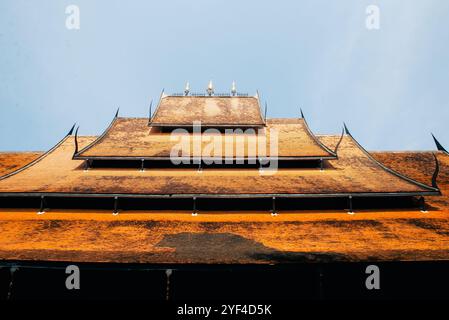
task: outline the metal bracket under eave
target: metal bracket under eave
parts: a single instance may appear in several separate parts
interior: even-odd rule
[[[349,195],[348,200],[349,207],[349,211],[347,212],[349,215],[353,215],[356,213],[353,210],[353,204],[352,197],[353,199],[352,195]]]
[[[198,214],[196,206],[196,197],[193,197],[193,205],[192,216],[197,216]]]
[[[277,216],[278,214],[276,210],[276,197],[272,197],[272,205],[271,216]]]
[[[89,171],[91,165],[91,161],[90,159],[86,159],[84,163],[84,170],[85,172]]]
[[[114,198],[114,209],[112,214],[115,216],[119,214],[118,205],[118,198],[116,195]]]
[[[12,265],[10,268],[10,279],[8,291],[6,296],[6,300],[10,300],[13,291],[14,285],[15,274],[19,269],[19,267],[15,265]]]
[[[421,212],[424,213],[428,213],[428,212],[426,208],[425,200],[423,196],[421,196],[418,201],[419,203],[419,207]]]
[[[41,215],[45,213],[45,197],[43,196],[41,196],[40,207],[39,211],[36,213],[39,215]]]

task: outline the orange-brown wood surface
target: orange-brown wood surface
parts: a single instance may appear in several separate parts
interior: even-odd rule
[[[204,151],[208,145],[213,145],[215,150],[203,153],[203,157],[214,157],[223,158],[268,156],[291,157],[301,158],[306,157],[334,157],[333,153],[325,149],[309,131],[307,125],[303,119],[267,119],[267,127],[260,129],[246,129],[244,133],[231,133],[225,134],[204,132],[201,136],[176,134],[172,134],[168,132],[163,132],[158,128],[148,126],[148,118],[117,118],[107,132],[100,138],[78,153],[77,157],[91,158],[98,157],[125,157],[146,158],[169,157],[174,146],[185,140],[187,147],[182,156],[189,157],[195,156],[193,142],[197,141]],[[272,146],[271,139],[277,144]],[[226,150],[231,150],[230,155]],[[236,151],[241,148],[241,152]],[[276,153],[271,152],[276,149]]]
[[[0,181],[0,193],[20,192],[25,193],[41,192],[62,193],[102,193],[170,195],[215,194],[233,195],[246,194],[326,194],[349,193],[411,193],[430,192],[432,188],[412,183],[384,170],[361,149],[351,136],[345,135],[339,147],[338,160],[330,160],[323,171],[318,168],[288,168],[280,169],[271,175],[261,175],[258,169],[206,169],[199,171],[195,169],[177,168],[149,169],[142,173],[137,169],[98,168],[85,172],[82,160],[72,160],[74,149],[74,137],[68,136],[61,145],[32,166],[17,174]],[[80,137],[79,141],[80,145],[87,145],[93,141],[93,137]]]
[[[197,97],[189,96],[163,96],[156,111],[152,118],[152,125],[183,125],[192,126],[194,121],[201,121],[202,125],[231,125],[235,126],[244,125],[263,125],[264,123],[260,111],[259,99],[255,97],[234,97],[202,96]]]
[[[0,176],[2,176],[12,172],[22,167],[31,162],[40,156],[43,152],[0,152]]]
[[[122,212],[116,217],[105,211],[51,211],[39,216],[32,210],[0,210],[0,258],[6,260],[24,260],[137,263],[275,263],[382,260],[440,260],[449,258],[449,224],[448,211],[431,210],[427,213],[416,211],[386,211],[357,212],[353,217],[343,212],[281,212],[279,216],[273,217],[267,212],[240,213],[201,213],[195,217],[188,212]]]
[[[404,261],[449,260],[449,156],[438,151],[437,155],[440,165],[438,183],[444,195],[437,197],[426,197],[428,212],[417,210],[356,210],[355,215],[348,215],[345,210],[331,211],[280,211],[278,216],[272,216],[267,212],[201,212],[197,217],[186,211],[121,211],[119,215],[113,216],[110,211],[74,210],[50,210],[39,216],[34,209],[0,209],[0,259],[7,260],[142,263],[253,263],[264,264],[302,262],[367,261]],[[84,172],[77,169],[83,162],[70,160],[73,149],[73,138],[69,137],[61,146],[38,163],[16,175],[24,177],[14,182],[24,184],[31,177],[52,181],[56,184],[69,186],[77,182],[69,176],[74,172],[96,176],[97,171]],[[434,161],[431,153],[417,152],[413,153],[373,153],[376,158],[396,170],[429,185],[434,169]],[[390,183],[373,162],[365,158],[349,136],[345,136],[342,143],[338,161],[331,161],[332,167],[318,174],[341,170],[352,164],[367,166],[368,170],[362,175],[365,180],[371,172],[387,187]],[[98,170],[102,176],[135,176],[141,172]],[[339,136],[328,136],[321,141],[334,145]],[[93,142],[93,137],[80,137],[81,146]],[[352,169],[346,173],[352,175],[359,171]],[[299,173],[307,175],[307,170]]]

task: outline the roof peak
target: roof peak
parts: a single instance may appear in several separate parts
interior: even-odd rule
[[[446,153],[448,153],[448,152],[436,138],[433,134],[432,132],[431,134],[432,136],[436,145],[438,151],[442,151]]]
[[[258,94],[250,95],[249,93],[245,93],[235,92],[235,94],[226,92],[220,93],[215,93],[211,95],[209,95],[206,93],[200,93],[196,92],[190,93],[186,95],[185,93],[175,92],[177,93],[165,94],[161,97],[163,98],[173,97],[184,98],[254,98],[258,98]]]

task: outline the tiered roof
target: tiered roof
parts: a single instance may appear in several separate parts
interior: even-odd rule
[[[357,145],[351,137],[345,136],[340,145],[339,159],[330,162],[326,170],[314,169],[310,170],[298,169],[279,169],[274,175],[268,176],[261,175],[257,169],[207,169],[200,172],[195,169],[174,168],[140,171],[133,169],[92,169],[86,173],[81,160],[71,160],[74,149],[74,137],[68,137],[60,146],[29,168],[0,182],[0,192],[17,193],[50,193],[156,195],[161,196],[177,195],[181,196],[204,195],[214,196],[251,195],[326,195],[364,193],[412,193],[434,193],[436,189],[410,182],[388,172],[367,156]],[[88,138],[81,138],[79,144],[84,145],[92,140]]]
[[[333,197],[353,195],[365,196],[378,195],[390,196],[405,195],[430,195],[439,193],[437,186],[419,182],[387,167],[375,159],[357,143],[346,128],[346,134],[339,136],[323,136],[318,138],[310,131],[304,118],[296,119],[270,119],[262,122],[258,97],[208,96],[203,97],[181,96],[163,96],[154,116],[149,120],[141,118],[115,118],[108,129],[99,138],[71,136],[73,129],[59,144],[30,164],[14,172],[0,178],[0,195],[53,195],[151,197]],[[170,139],[171,133],[160,129],[157,125],[184,125],[196,119],[210,125],[240,125],[263,126],[260,131],[248,133],[237,133],[224,137],[223,152],[238,138],[243,138],[246,146],[252,142],[268,137],[274,128],[279,133],[277,159],[321,159],[321,168],[299,167],[278,168],[273,174],[265,175],[255,168],[209,168],[203,171],[182,166],[176,166],[140,171],[135,168],[96,168],[86,171],[83,165],[85,159],[123,160],[136,159],[170,159],[170,151],[174,144]],[[245,148],[244,158],[259,157],[259,150],[254,153]],[[188,133],[191,142],[199,136]],[[209,135],[224,135],[220,130]],[[199,137],[204,140],[204,134]]]
[[[0,194],[44,195],[48,194],[113,196],[117,195],[130,196],[183,197],[201,196],[206,197],[241,197],[274,196],[319,197],[358,195],[435,195],[440,193],[437,187],[416,181],[390,169],[378,162],[355,141],[349,133],[341,137],[335,136],[319,137],[323,143],[338,146],[338,159],[328,161],[324,169],[314,168],[310,169],[296,168],[279,169],[272,175],[261,175],[258,170],[241,168],[229,169],[213,168],[201,171],[189,168],[160,168],[141,172],[135,169],[101,168],[84,171],[83,160],[71,160],[75,149],[75,138],[69,135],[56,147],[28,167],[0,181]],[[94,142],[94,137],[80,137],[77,144],[82,147]]]
[[[342,209],[331,209],[311,212],[285,209],[285,214],[273,217],[260,211],[238,211],[231,215],[225,209],[192,217],[189,211],[177,211],[170,208],[160,212],[150,207],[137,211],[126,211],[118,216],[112,216],[110,210],[94,209],[51,209],[42,216],[33,209],[0,209],[0,258],[10,260],[39,260],[132,263],[257,263],[395,260],[436,260],[449,258],[449,217],[449,155],[443,151],[435,152],[372,153],[366,151],[350,134],[314,136],[304,119],[271,119],[251,121],[260,117],[260,107],[243,107],[243,101],[257,99],[249,97],[164,97],[152,120],[139,118],[115,118],[110,128],[101,137],[67,136],[52,149],[30,163],[12,156],[0,157],[0,165],[7,163],[11,172],[13,163],[18,169],[0,177],[0,197],[17,196],[154,197],[326,197],[369,196],[426,196],[444,194],[438,197],[426,197],[429,212],[424,214],[418,208],[396,209],[359,210],[355,216],[344,215]],[[261,175],[256,168],[206,168],[200,170],[179,166],[146,169],[115,167],[95,167],[85,170],[86,160],[98,159],[126,161],[130,159],[165,159],[169,154],[172,144],[166,131],[156,124],[184,125],[197,116],[207,125],[231,125],[223,118],[237,99],[242,118],[236,122],[242,127],[261,128],[263,134],[275,127],[279,129],[279,160],[290,158],[297,160],[323,159],[323,167],[282,167],[272,175]],[[175,109],[179,103],[185,113],[193,112],[197,115],[186,120]],[[217,105],[218,116],[211,117],[210,102]],[[261,139],[255,133],[247,139]]]
[[[443,194],[439,197],[428,197],[428,205],[433,209],[424,215],[418,210],[392,210],[360,211],[354,216],[343,215],[340,211],[312,212],[289,212],[274,218],[267,214],[240,212],[215,212],[211,215],[206,212],[196,217],[173,211],[133,211],[113,217],[108,210],[52,210],[39,217],[34,209],[0,209],[0,257],[4,260],[11,260],[135,263],[225,263],[254,264],[304,262],[367,261],[428,261],[449,259],[449,156],[442,152],[436,152],[440,165],[440,174],[438,182]],[[402,173],[424,183],[431,183],[434,161],[433,152],[372,152],[373,156]],[[325,136],[323,140],[331,141],[332,136]],[[332,142],[338,141],[338,136],[334,136]]]

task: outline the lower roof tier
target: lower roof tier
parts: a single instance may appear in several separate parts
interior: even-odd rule
[[[188,196],[192,195],[229,196],[283,195],[296,196],[334,196],[351,194],[384,195],[400,195],[439,194],[438,189],[419,183],[388,170],[376,161],[349,135],[344,135],[340,143],[338,159],[326,162],[324,169],[280,169],[273,173],[262,174],[256,169],[205,169],[201,171],[194,169],[178,168],[141,171],[134,169],[92,169],[85,172],[82,160],[72,160],[75,144],[74,137],[68,136],[56,147],[32,164],[8,176],[0,178],[0,195],[19,194],[50,194],[54,193],[90,195],[95,194],[106,195],[113,194],[167,196]],[[79,137],[78,142],[81,147],[88,145],[96,139],[89,137]],[[336,136],[326,138],[331,143],[341,138]]]
[[[425,261],[449,259],[449,210],[431,211],[423,215],[419,210],[405,211],[358,212],[353,217],[343,212],[313,212],[296,214],[292,212],[273,217],[265,212],[234,214],[225,213],[201,214],[193,218],[189,212],[131,212],[114,216],[108,211],[92,211],[88,210],[68,211],[51,210],[43,215],[36,215],[36,210],[10,210],[0,209],[0,260],[14,260],[129,263],[212,264],[266,264],[311,262],[420,260]]]
[[[116,216],[111,215],[111,210],[50,210],[43,215],[36,215],[36,209],[0,209],[0,260],[61,261],[127,263],[233,263],[269,264],[288,262],[373,261],[421,260],[425,261],[449,259],[449,155],[438,151],[437,156],[440,163],[440,176],[439,183],[442,193],[441,197],[427,197],[425,202],[433,208],[424,214],[418,210],[381,210],[357,211],[356,215],[347,215],[345,210],[329,211],[290,212],[273,217],[266,211],[250,213],[246,212],[225,212],[209,214],[205,212],[193,217],[190,211],[182,212],[126,211]],[[378,159],[393,166],[399,171],[423,182],[430,182],[434,163],[432,153],[412,152],[394,153],[372,153]],[[329,142],[333,138],[324,137]]]

